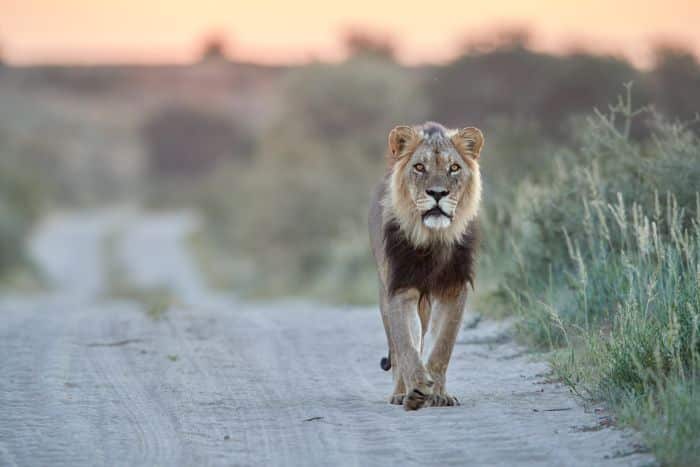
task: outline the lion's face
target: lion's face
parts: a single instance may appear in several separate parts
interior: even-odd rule
[[[453,220],[456,209],[461,199],[471,173],[469,166],[465,163],[454,147],[447,145],[438,149],[429,144],[421,143],[411,157],[411,159],[402,169],[411,198],[422,220],[423,225],[430,229],[444,229],[450,226]]]
[[[480,199],[481,186],[478,159],[483,142],[483,136],[477,128],[467,128],[460,130],[448,130],[437,124],[429,123],[419,127],[396,127],[390,135],[390,160],[392,171],[389,203],[393,215],[413,242],[420,245],[436,240],[451,242],[459,238],[468,224],[476,215]]]

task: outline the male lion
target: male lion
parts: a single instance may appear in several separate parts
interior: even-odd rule
[[[370,238],[380,278],[380,309],[388,341],[389,356],[380,363],[384,370],[393,369],[394,390],[390,400],[392,404],[403,405],[406,410],[417,410],[424,406],[459,406],[458,400],[446,392],[446,371],[461,323],[469,284],[473,287],[475,254],[477,244],[476,217],[480,203],[481,183],[478,161],[484,140],[480,129],[470,127],[459,130],[450,130],[437,123],[430,122],[416,127],[397,126],[389,134],[388,171],[373,197],[369,216]],[[425,364],[421,360],[425,335],[429,326],[434,343]]]

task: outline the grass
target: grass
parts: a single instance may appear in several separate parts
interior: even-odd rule
[[[187,245],[209,286],[215,289],[225,290],[234,288],[236,284],[236,279],[239,269],[236,262],[228,255],[223,255],[216,247],[215,243],[208,236],[208,232],[204,230],[199,230],[191,234],[187,239]]]
[[[42,273],[36,266],[27,260],[24,264],[17,265],[3,275],[0,281],[0,293],[9,292],[27,294],[34,294],[43,292],[50,288],[50,285]]]
[[[551,360],[556,374],[583,397],[606,402],[621,423],[639,429],[647,445],[664,466],[700,466],[700,232],[700,140],[685,124],[665,122],[651,111],[632,111],[629,95],[605,114],[597,112],[583,129],[580,149],[563,155],[548,184],[528,192],[534,205],[525,217],[527,226],[514,242],[517,266],[502,283],[520,317],[519,335],[532,345],[556,351]],[[629,137],[631,121],[642,114],[656,121],[650,138],[636,142]]]
[[[697,429],[700,424],[700,388],[697,381],[691,383],[687,382],[668,382],[655,391],[644,396],[630,396],[619,403],[617,409],[621,422],[628,424],[640,430],[647,445],[663,465],[676,466],[697,466],[700,461],[700,440]]]
[[[32,263],[27,247],[27,241],[33,228],[45,208],[45,194],[42,189],[44,182],[29,168],[25,166],[21,157],[13,152],[12,148],[0,144],[0,288],[13,291],[32,292],[39,290],[45,285],[39,272]],[[0,129],[0,139],[6,136]]]
[[[103,255],[105,259],[105,264],[107,289],[105,294],[107,298],[111,299],[132,301],[138,303],[149,317],[154,320],[161,320],[176,301],[173,291],[166,287],[145,287],[132,283],[118,255],[118,246],[120,235],[118,231],[114,231],[105,237],[103,248]]]

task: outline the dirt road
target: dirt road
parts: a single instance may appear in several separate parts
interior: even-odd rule
[[[56,284],[56,290],[39,297],[4,297],[0,302],[0,465],[36,466],[55,465],[193,466],[208,465],[258,466],[345,465],[361,466],[458,465],[548,466],[649,465],[651,457],[637,452],[633,435],[601,426],[602,414],[585,411],[562,386],[546,383],[546,365],[533,360],[504,337],[502,324],[486,321],[462,333],[448,376],[449,388],[464,404],[457,408],[432,408],[410,413],[384,402],[391,385],[390,376],[379,369],[378,361],[386,349],[377,309],[340,309],[299,302],[248,303],[212,293],[205,286],[183,246],[183,238],[192,227],[191,219],[182,215],[136,217],[132,214],[98,213],[88,215],[55,217],[44,225],[34,241],[34,255]],[[144,285],[167,284],[179,294],[178,303],[159,320],[150,319],[138,304],[105,299],[104,240],[117,226],[120,230],[119,255],[132,279]]]

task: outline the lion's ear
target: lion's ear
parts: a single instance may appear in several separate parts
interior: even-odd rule
[[[452,138],[453,144],[462,155],[478,159],[484,143],[484,138],[482,133],[478,128],[472,127],[467,127],[458,131]]]
[[[413,128],[409,126],[397,126],[391,130],[388,141],[389,145],[390,154],[393,158],[397,159],[404,155],[407,150],[414,145],[418,137]]]

